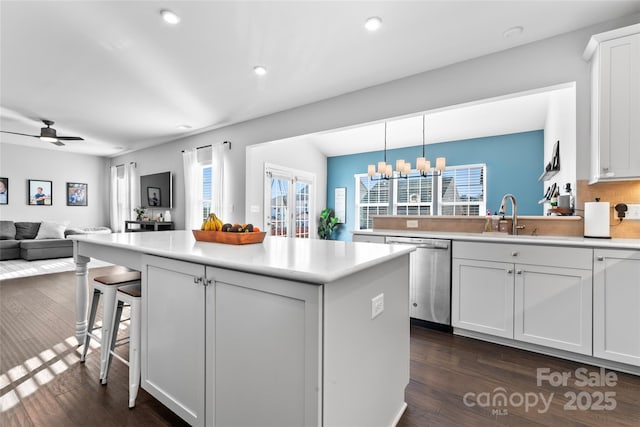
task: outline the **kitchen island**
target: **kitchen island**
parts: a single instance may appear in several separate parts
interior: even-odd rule
[[[88,292],[87,263],[92,257],[142,271],[142,387],[192,425],[327,426],[353,425],[382,426],[396,425],[405,408],[404,391],[409,379],[409,325],[408,302],[410,247],[274,237],[267,237],[262,244],[238,246],[196,242],[190,231],[163,231],[154,233],[127,233],[74,236],[74,255],[76,263],[76,337],[81,340],[86,330],[86,312]]]

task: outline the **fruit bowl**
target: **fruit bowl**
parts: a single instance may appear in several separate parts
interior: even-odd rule
[[[266,235],[266,232],[231,232],[213,231],[195,230],[192,231],[196,241],[211,242],[218,243],[239,245],[261,243],[264,239]]]

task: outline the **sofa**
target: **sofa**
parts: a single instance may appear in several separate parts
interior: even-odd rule
[[[34,260],[69,257],[73,256],[73,241],[66,237],[72,234],[105,233],[111,233],[111,229],[104,227],[67,228],[66,224],[47,221],[37,222],[18,222],[2,220],[0,224],[0,260],[22,259],[30,261]]]

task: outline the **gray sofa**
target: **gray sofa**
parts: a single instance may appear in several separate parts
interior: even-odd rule
[[[110,229],[106,227],[72,228],[68,228],[64,229],[64,234],[57,237],[49,237],[53,234],[39,234],[41,222],[17,222],[4,220],[0,222],[0,260],[21,259],[30,260],[35,260],[68,257],[73,256],[73,241],[65,237],[71,234],[106,233],[111,233]]]

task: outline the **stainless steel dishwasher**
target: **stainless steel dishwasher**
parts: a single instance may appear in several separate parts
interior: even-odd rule
[[[386,243],[403,244],[409,244],[415,246],[416,250],[411,253],[410,268],[410,317],[435,324],[434,326],[441,325],[450,331],[451,319],[451,240],[405,237],[386,237]]]

